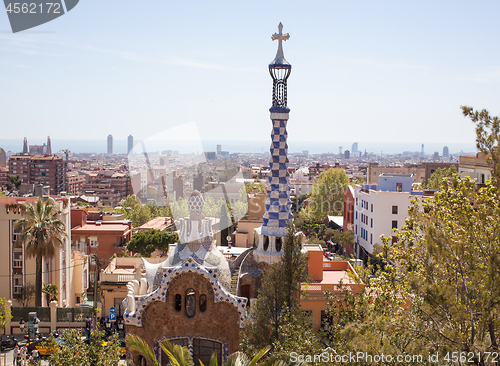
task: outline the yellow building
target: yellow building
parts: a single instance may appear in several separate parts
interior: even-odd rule
[[[22,217],[22,206],[36,203],[39,199],[35,197],[0,197],[0,250],[2,254],[0,258],[0,297],[12,300],[14,306],[21,306],[20,302],[23,286],[35,285],[35,258],[27,258],[24,248],[16,243],[19,234],[14,228],[16,220]],[[75,295],[71,283],[72,274],[71,257],[70,209],[68,200],[57,197],[50,199],[54,201],[57,210],[61,210],[60,220],[64,223],[67,236],[64,240],[64,245],[57,249],[54,257],[50,259],[44,257],[42,280],[43,284],[55,284],[59,291],[58,306],[75,306]],[[42,299],[42,306],[48,306],[44,295]],[[34,295],[29,304],[34,305]]]

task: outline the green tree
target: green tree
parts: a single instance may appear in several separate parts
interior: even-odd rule
[[[301,311],[300,306],[301,283],[307,280],[307,257],[301,251],[301,238],[297,233],[297,229],[291,221],[287,236],[283,238],[283,254],[280,261],[268,267],[265,272],[257,299],[252,305],[250,317],[246,323],[241,344],[243,352],[252,354],[265,347],[274,347],[272,353],[277,357],[280,353],[294,348],[307,347],[312,353],[319,348],[319,339],[310,326],[310,320],[307,315]],[[292,338],[290,332],[296,333]],[[296,341],[304,344],[292,343]]]
[[[342,212],[343,206],[343,192],[350,182],[348,177],[343,168],[330,168],[330,169],[321,173],[311,192],[310,201],[306,211],[309,218],[316,222],[323,222],[327,215],[337,215]]]
[[[332,240],[336,243],[343,244],[344,248],[348,250],[348,252],[352,252],[354,248],[355,240],[354,230],[349,230],[341,232],[338,230],[334,230],[334,233],[332,237]]]
[[[416,204],[410,211],[410,216],[406,224],[398,234],[398,241],[393,251],[392,259],[397,263],[401,263],[400,276],[404,280],[414,297],[413,306],[418,317],[412,324],[412,331],[426,337],[429,346],[445,351],[482,352],[486,350],[498,351],[498,340],[500,328],[500,304],[497,300],[500,296],[500,211],[500,189],[490,182],[483,188],[477,190],[474,181],[468,177],[460,180],[455,176],[451,182],[445,181],[440,192],[436,193],[433,199],[424,201],[422,209]],[[482,364],[475,358],[476,364]]]
[[[50,365],[57,366],[114,366],[118,365],[122,352],[117,332],[105,343],[103,341],[104,332],[95,330],[91,333],[89,343],[85,342],[76,330],[66,330],[62,336],[63,342],[57,343],[52,334],[45,344],[54,351],[49,354],[48,359]]]
[[[35,306],[41,306],[42,300],[42,258],[52,258],[55,254],[55,250],[63,244],[66,237],[65,224],[59,219],[61,211],[57,210],[51,200],[48,200],[44,203],[40,198],[36,204],[23,206],[23,217],[15,222],[16,229],[20,230],[19,241],[25,248],[25,252],[28,257],[35,257],[36,264],[35,289]]]
[[[58,299],[59,292],[57,286],[53,284],[45,284],[42,289],[42,293],[46,295],[47,303],[48,304],[52,301],[57,301]]]
[[[5,329],[7,323],[12,319],[11,308],[10,306],[5,298],[0,298],[0,327],[1,329]]]
[[[329,339],[333,348],[340,352],[366,352],[370,354],[422,354],[424,360],[418,364],[428,364],[427,354],[439,352],[442,357],[449,352],[463,352],[468,355],[468,364],[482,365],[490,364],[478,358],[478,354],[484,352],[498,352],[498,341],[500,329],[500,304],[498,300],[500,295],[500,190],[492,181],[478,191],[474,180],[467,177],[461,181],[455,176],[449,181],[445,180],[441,189],[431,198],[413,204],[409,210],[409,216],[397,235],[398,242],[392,243],[391,238],[382,238],[382,249],[378,259],[384,262],[384,270],[379,270],[364,293],[355,296],[345,286],[343,296],[335,296],[329,306],[331,313],[338,321],[329,328]]]
[[[189,214],[188,208],[187,201],[181,197],[176,201],[171,203],[170,206],[173,217],[177,219],[185,217],[187,217]]]
[[[476,134],[476,146],[478,150],[488,156],[488,161],[491,165],[493,170],[492,175],[498,184],[500,184],[499,176],[500,174],[500,119],[496,116],[490,116],[489,112],[485,109],[479,111],[467,106],[461,106],[464,116],[470,118],[476,126],[475,130]]]
[[[429,178],[422,186],[423,189],[440,189],[443,182],[443,179],[450,178],[455,174],[457,174],[457,171],[455,165],[452,165],[448,168],[439,168],[434,171]]]
[[[127,249],[132,252],[141,254],[141,256],[146,257],[150,257],[153,252],[157,249],[164,252],[168,251],[169,244],[173,244],[178,241],[178,237],[177,233],[165,232],[158,230],[152,229],[147,231],[135,233],[130,240],[127,245]]]
[[[7,174],[8,182],[6,183],[6,187],[8,191],[12,191],[14,188],[17,189],[21,186],[22,182],[19,175],[15,175]]]

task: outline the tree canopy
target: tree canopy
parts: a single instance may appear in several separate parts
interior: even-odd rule
[[[7,322],[11,320],[12,319],[11,308],[9,304],[5,298],[0,298],[0,327],[1,329],[5,329]]]
[[[178,237],[177,233],[165,232],[158,230],[152,229],[147,231],[135,233],[130,240],[127,245],[128,250],[134,253],[138,253],[145,257],[150,257],[153,252],[157,249],[164,252],[168,251],[169,244],[173,244],[178,241]]]
[[[312,189],[309,204],[306,210],[307,215],[312,221],[321,222],[325,219],[327,215],[337,215],[343,211],[343,193],[345,189],[349,184],[349,179],[343,168],[330,168],[330,169],[321,173],[318,178]]]
[[[169,206],[158,206],[150,204],[144,206],[135,195],[128,195],[124,200],[121,205],[126,219],[131,220],[134,227],[138,227],[146,223],[152,219],[156,217],[173,217]]]
[[[343,300],[339,297],[332,298],[330,304],[331,314],[339,320],[331,327],[329,337],[332,347],[339,352],[367,352],[371,354],[419,354],[423,356],[422,364],[429,364],[427,355],[439,352],[443,364],[446,359],[442,358],[449,352],[462,352],[467,355],[468,364],[483,365],[488,363],[478,358],[479,352],[498,352],[500,325],[500,249],[500,189],[490,181],[485,187],[477,189],[475,181],[467,177],[461,180],[455,176],[449,181],[445,180],[441,190],[433,197],[420,202],[414,202],[404,225],[397,233],[397,242],[393,244],[391,238],[383,238],[383,249],[378,259],[384,261],[384,270],[378,270],[377,276],[370,280],[370,286],[365,293],[355,296],[346,291]]]
[[[493,170],[492,176],[496,179],[498,185],[500,183],[500,179],[498,179],[500,174],[500,118],[496,116],[491,116],[485,108],[479,111],[467,106],[462,106],[461,108],[464,116],[470,118],[476,126],[475,133],[476,131],[476,145],[477,149],[488,156],[488,160],[491,162]]]
[[[434,171],[429,178],[423,185],[422,183],[422,188],[427,189],[440,189],[442,184],[443,184],[443,179],[447,178],[451,178],[454,174],[458,174],[455,165],[452,165],[451,164],[449,168],[439,168]]]
[[[104,343],[103,340],[104,332],[95,330],[91,333],[89,342],[85,342],[77,330],[65,330],[62,336],[63,342],[57,343],[53,335],[45,342],[49,350],[53,350],[48,357],[49,364],[55,366],[115,366],[119,363],[122,352],[117,332]]]

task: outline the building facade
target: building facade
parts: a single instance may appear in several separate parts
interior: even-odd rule
[[[35,285],[35,277],[36,269],[35,258],[27,258],[24,247],[17,243],[19,232],[15,227],[16,221],[22,218],[22,206],[36,204],[39,198],[29,197],[24,198],[16,197],[0,197],[0,249],[4,255],[0,256],[0,277],[5,278],[0,283],[0,297],[12,300],[15,306],[21,306],[21,295],[24,287],[28,285]],[[64,239],[64,245],[56,249],[54,258],[43,258],[42,281],[45,284],[55,284],[58,288],[60,294],[58,298],[58,306],[74,306],[76,299],[72,284],[73,270],[71,266],[71,252],[70,211],[68,200],[49,198],[54,201],[56,209],[61,211],[60,219],[64,224],[66,235]],[[47,306],[45,295],[42,299],[42,305]],[[34,305],[34,298],[28,304]]]
[[[17,155],[13,155],[9,160],[9,168],[10,174],[19,175],[22,182],[37,185],[50,186],[50,195],[57,195],[66,190],[66,165],[63,159],[57,156],[45,155],[33,155],[19,154]]]

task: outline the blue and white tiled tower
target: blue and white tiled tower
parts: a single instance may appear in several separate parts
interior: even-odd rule
[[[273,127],[271,135],[272,141],[270,149],[271,154],[270,165],[270,173],[267,192],[268,196],[266,201],[262,227],[256,230],[258,241],[254,256],[260,262],[272,263],[277,261],[282,252],[282,237],[286,235],[289,220],[294,218],[291,212],[290,189],[289,183],[287,132],[286,128],[290,110],[287,106],[287,80],[291,72],[291,66],[284,57],[282,43],[289,39],[289,33],[282,34],[283,25],[279,23],[279,33],[272,34],[272,40],[278,40],[278,50],[275,58],[269,65],[269,71],[273,79],[273,99],[270,111]]]

